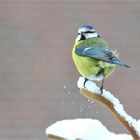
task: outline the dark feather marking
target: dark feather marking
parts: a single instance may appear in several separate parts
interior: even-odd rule
[[[108,48],[98,47],[99,46],[95,47],[90,47],[84,48],[86,47],[80,47],[80,46],[76,48],[75,53],[78,55],[88,57],[99,60],[109,63],[118,65],[123,66],[129,68],[129,66],[118,59]]]

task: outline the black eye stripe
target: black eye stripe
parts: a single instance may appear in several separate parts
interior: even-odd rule
[[[97,33],[94,31],[84,31],[86,32],[81,32],[84,33]],[[79,36],[81,33],[78,33]]]
[[[95,31],[86,31],[83,33],[95,33]]]

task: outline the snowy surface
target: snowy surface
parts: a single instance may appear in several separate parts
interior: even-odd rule
[[[136,131],[139,136],[140,136],[140,122],[139,124],[137,120],[133,118],[125,112],[122,104],[120,104],[120,101],[116,98],[108,91],[107,92],[104,88],[103,91],[102,96],[109,100],[110,101],[111,101],[114,106],[114,108],[119,115],[120,113],[120,117],[121,115],[127,122],[128,120],[129,126],[133,126],[133,127]],[[97,85],[91,81],[87,81],[85,84],[85,86],[84,88],[84,84],[85,78],[84,77],[80,77],[77,83],[77,85],[80,89],[85,88],[87,89],[88,91],[98,94],[102,93],[101,92],[99,87],[97,87]]]
[[[132,140],[132,137],[130,135],[124,134],[117,134],[113,133],[108,130],[107,129],[101,122],[97,120],[87,119],[76,119],[74,120],[67,120],[59,121],[53,124],[46,129],[46,135],[51,134],[62,137],[69,140],[75,140],[77,138],[84,140]]]
[[[101,122],[97,120],[87,119],[77,119],[73,120],[65,120],[59,121],[53,124],[46,129],[46,132],[47,136],[49,134],[57,136],[64,138],[68,140],[73,140],[77,139],[86,140],[132,140],[132,138],[130,135],[124,134],[116,134],[112,132],[109,131]],[[138,121],[134,119],[129,115],[125,112],[123,107],[119,100],[113,96],[110,92],[103,89],[103,92],[101,96],[102,96],[111,101],[114,106],[114,108],[119,115],[123,117],[127,122],[128,120],[129,125],[133,127],[136,131],[139,136],[140,136],[140,120],[138,120]],[[96,86],[96,84],[91,81],[87,81],[85,84],[85,88],[84,85],[85,77],[80,77],[77,83],[77,85],[80,89],[87,88],[85,89],[95,94],[101,94],[100,88]]]

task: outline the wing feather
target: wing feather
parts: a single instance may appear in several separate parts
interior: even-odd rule
[[[96,48],[96,46],[94,47],[90,46],[92,47],[86,47],[78,46],[75,51],[76,54],[82,56],[88,57],[99,60],[103,61],[108,63],[115,64],[127,67],[129,67],[129,66],[118,59],[113,53],[110,49],[102,47],[97,46]]]

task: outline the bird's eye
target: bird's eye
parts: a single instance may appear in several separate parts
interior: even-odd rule
[[[80,35],[80,33],[77,34]]]

